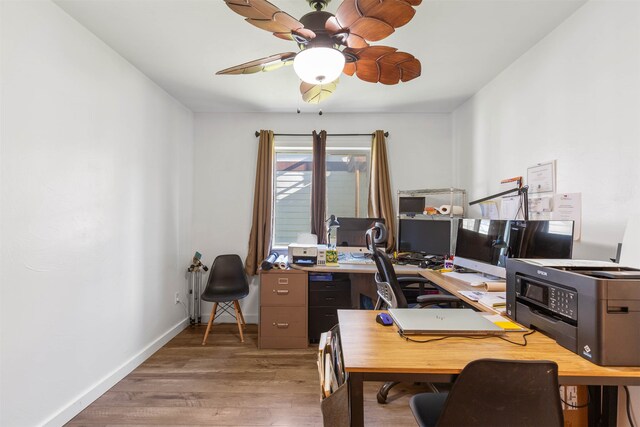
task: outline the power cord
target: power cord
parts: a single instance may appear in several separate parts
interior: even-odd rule
[[[419,343],[427,343],[439,341],[444,340],[450,338],[458,338],[477,339],[477,340],[497,337],[498,338],[509,343],[520,346],[526,346],[528,342],[527,341],[527,336],[531,335],[537,331],[533,330],[529,332],[522,335],[524,342],[520,343],[512,341],[501,336],[488,335],[484,336],[477,336],[455,335],[451,335],[434,338],[423,340],[416,339],[409,336],[398,330],[398,334],[407,341]]]
[[[591,398],[590,393],[588,387],[587,390],[588,394],[587,397],[587,401],[585,404],[579,405],[574,405],[570,403],[567,402],[561,398],[560,399],[563,404],[572,408],[578,409],[582,408],[587,407],[589,406],[591,402]]]
[[[535,333],[536,332],[535,330],[531,330],[531,331],[526,333],[522,335],[522,337],[524,341],[523,343],[520,343],[509,340],[502,336],[498,336],[498,338],[502,339],[502,340],[510,343],[516,345],[525,347],[528,344],[527,337]]]
[[[631,415],[630,396],[629,389],[628,391],[628,386],[623,386],[626,396],[626,411],[629,423],[631,427],[635,427],[635,424]]]
[[[188,308],[186,304],[181,300],[179,302],[184,308],[186,317],[188,318],[189,316]]]

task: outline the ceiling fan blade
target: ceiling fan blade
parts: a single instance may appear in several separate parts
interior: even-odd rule
[[[347,48],[344,51],[358,58],[354,63],[346,64],[343,73],[350,75],[356,74],[362,80],[374,83],[378,82],[390,85],[409,81],[421,75],[421,63],[412,55],[405,52],[398,52],[396,48],[385,46],[372,46],[360,49],[355,49]]]
[[[290,15],[284,12],[274,5],[265,0],[224,0],[228,7],[240,15],[245,17],[247,22],[261,29],[274,33],[277,37],[282,38],[282,34],[294,32],[308,39],[312,39],[316,36],[314,32],[305,28],[303,24]]]
[[[356,0],[357,9],[361,11],[363,16],[369,17],[381,20],[389,24],[394,28],[398,28],[406,24],[412,19],[415,14],[415,9],[408,3],[404,0]]]
[[[356,0],[343,0],[342,4],[338,8],[334,16],[340,28],[348,28],[355,22],[363,15],[357,10]]]
[[[271,71],[280,68],[285,65],[292,64],[292,60],[297,54],[293,52],[287,52],[274,55],[245,63],[216,72],[217,75],[226,74],[250,74],[262,71]]]
[[[331,96],[337,87],[338,79],[330,83],[321,85],[316,85],[302,82],[300,86],[300,90],[302,97],[305,102],[313,104],[317,104],[325,100]]]
[[[393,33],[395,29],[408,23],[415,14],[414,6],[420,5],[421,0],[343,0],[336,13],[334,18],[327,21],[325,28],[330,34],[347,33],[351,35],[356,35],[368,41],[379,41]],[[351,48],[357,46],[346,44]]]
[[[421,72],[421,62],[409,53],[401,52],[395,52],[390,54],[386,55],[379,59],[379,63],[393,66],[399,69],[401,74],[401,81],[406,82],[411,80],[420,76]]]
[[[325,25],[325,29],[333,36],[335,41],[339,44],[343,44],[351,48],[359,48],[368,47],[369,45],[365,39],[359,35],[350,33],[349,30],[342,28],[335,17],[331,17],[326,21]]]
[[[355,75],[356,69],[355,62],[349,62],[351,63],[346,63],[343,69],[343,73],[349,75],[349,76],[353,76],[354,73]]]
[[[351,35],[357,35],[368,41],[379,41],[389,36],[395,31],[393,27],[384,21],[379,20],[375,18],[365,17],[361,17],[348,28]]]

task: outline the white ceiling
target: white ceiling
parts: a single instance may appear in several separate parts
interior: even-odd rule
[[[318,106],[306,105],[300,98],[299,81],[292,67],[285,67],[275,71],[250,75],[214,75],[218,70],[281,52],[298,51],[295,43],[282,40],[247,23],[220,0],[56,0],[57,4],[178,100],[195,112],[293,112],[299,107],[302,111],[349,112],[450,112],[476,92],[580,7],[586,0],[423,0],[413,20],[386,39],[373,44],[392,46],[416,56],[422,62],[422,76],[412,81],[392,86],[364,82],[355,77],[343,75],[334,96]],[[306,0],[271,0],[275,5],[297,18],[311,10]],[[341,0],[332,0],[327,10],[334,13]]]

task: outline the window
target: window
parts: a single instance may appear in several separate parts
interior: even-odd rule
[[[310,233],[312,158],[311,136],[308,137],[276,137],[275,146],[274,197],[274,218],[273,247],[283,247],[296,240],[298,233]],[[356,217],[368,217],[368,191],[370,171],[370,149],[371,141],[369,136],[359,137],[332,137],[327,138],[326,167],[327,216],[333,214],[337,216]]]

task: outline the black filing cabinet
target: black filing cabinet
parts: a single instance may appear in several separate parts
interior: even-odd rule
[[[328,331],[338,322],[337,309],[348,309],[352,308],[350,282],[348,274],[332,273],[319,273],[321,274],[309,273],[308,327],[309,339],[312,342],[317,342],[322,332]]]

